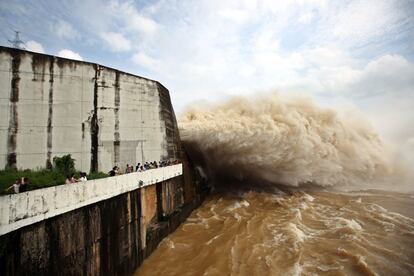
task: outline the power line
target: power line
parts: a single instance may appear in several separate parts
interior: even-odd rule
[[[12,40],[8,40],[8,41],[11,45],[13,48],[20,49],[25,49],[25,44],[20,38],[19,33],[21,32],[17,31],[13,31],[15,32],[15,38]]]

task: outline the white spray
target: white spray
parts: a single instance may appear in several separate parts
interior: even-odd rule
[[[302,183],[314,183],[325,186],[366,183],[383,177],[389,174],[391,170],[384,146],[377,134],[365,123],[341,117],[335,110],[318,107],[309,97],[297,96],[286,96],[276,93],[247,98],[243,97],[236,97],[222,103],[189,110],[178,119],[183,142],[195,144],[203,155],[208,167],[211,171],[220,170],[241,178],[253,175],[269,181],[295,186]]]

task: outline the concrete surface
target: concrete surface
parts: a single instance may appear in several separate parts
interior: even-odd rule
[[[182,164],[178,164],[171,166],[153,169],[143,172],[138,172],[84,182],[62,185],[15,194],[0,197],[0,236],[20,228],[67,212],[134,190],[168,180],[177,176],[182,175]],[[149,200],[142,200],[149,203],[143,205],[144,220],[143,221],[145,225],[149,224],[154,216],[156,207],[155,200],[150,198],[155,196],[155,185],[154,188],[142,194],[144,198],[149,197]]]

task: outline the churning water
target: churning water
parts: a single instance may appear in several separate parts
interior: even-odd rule
[[[138,271],[136,275],[414,275],[414,195],[374,191],[342,193],[319,191],[317,192],[295,192],[291,194],[272,194],[261,192],[247,192],[238,196],[226,193],[213,195],[198,209],[176,231],[163,241],[155,252],[146,260]]]
[[[333,110],[319,107],[308,98],[299,97],[282,97],[279,93],[253,98],[236,98],[217,105],[191,109],[180,118],[179,122],[182,138],[193,162],[203,170],[211,183],[215,183],[215,192],[176,231],[163,241],[158,248],[143,264],[136,274],[143,275],[414,275],[414,197],[412,193],[389,192],[371,189],[376,187],[397,190],[395,184],[403,182],[412,184],[405,170],[395,165],[380,138],[362,119],[351,116],[343,116]]]

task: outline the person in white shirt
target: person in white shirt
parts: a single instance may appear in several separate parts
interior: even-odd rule
[[[20,179],[17,179],[14,184],[7,188],[6,191],[10,190],[12,187],[14,190],[14,191],[16,194],[20,192],[20,187],[21,183]]]
[[[80,175],[79,181],[80,180],[82,182],[86,182],[87,181],[87,177],[85,172],[81,172]]]

